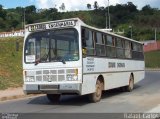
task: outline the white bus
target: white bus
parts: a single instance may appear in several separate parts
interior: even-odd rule
[[[116,34],[92,27],[86,24],[77,18],[71,18],[73,19],[68,19],[46,22],[27,25],[25,27],[24,49],[23,62],[23,74],[24,84],[23,89],[26,94],[42,93],[47,94],[48,99],[52,102],[57,102],[62,94],[73,94],[84,95],[88,94],[89,99],[93,102],[97,102],[101,100],[102,91],[116,88],[123,87],[128,91],[132,91],[134,84],[138,82],[143,79],[145,74],[144,70],[145,66],[144,61],[143,44],[139,42]]]

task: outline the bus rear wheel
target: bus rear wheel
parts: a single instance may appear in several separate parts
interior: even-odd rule
[[[132,75],[131,75],[129,80],[129,84],[126,88],[127,93],[128,92],[131,92],[133,90],[134,86],[134,79]]]
[[[58,103],[60,99],[61,95],[59,94],[47,94],[47,96],[48,100],[52,103]]]
[[[101,99],[103,86],[102,88],[103,84],[103,82],[99,80],[97,80],[96,85],[95,89],[96,87],[96,89],[94,93],[90,94],[89,95],[89,100],[94,103],[99,102]]]

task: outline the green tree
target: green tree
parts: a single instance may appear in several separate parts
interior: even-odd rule
[[[0,3],[0,10],[4,9],[3,8],[3,7]]]
[[[0,5],[0,17],[3,19],[5,19],[7,12],[6,14],[6,10],[4,10],[2,5]]]
[[[91,4],[88,3],[87,6],[88,9],[91,9]]]
[[[23,7],[16,7],[15,12],[21,14],[23,13],[24,9]]]
[[[93,6],[95,6],[93,7],[97,10],[99,6],[97,1],[95,1]]]
[[[18,26],[19,22],[20,21],[13,19],[15,20],[12,20],[11,25],[13,29],[14,27],[14,29]]]
[[[131,12],[137,12],[137,6],[135,6],[132,2],[128,2],[126,8]]]
[[[27,14],[36,13],[36,7],[33,5],[25,7],[25,13]]]
[[[58,11],[58,9],[54,8],[50,8],[49,11],[51,13],[59,12]]]
[[[0,31],[4,31],[4,30],[6,27],[5,21],[0,17]]]
[[[65,4],[63,2],[59,8],[60,10],[64,11],[65,9]]]
[[[143,14],[147,15],[151,14],[149,15],[153,15],[154,11],[154,9],[149,6],[151,5],[145,5],[142,9]]]

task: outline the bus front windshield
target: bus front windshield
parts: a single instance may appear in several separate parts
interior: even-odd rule
[[[37,32],[33,33],[27,37],[25,44],[24,58],[26,63],[43,62],[60,62],[71,61],[75,61],[79,60],[79,54],[78,37],[78,33],[76,29],[73,29],[72,28],[68,29],[52,30]]]

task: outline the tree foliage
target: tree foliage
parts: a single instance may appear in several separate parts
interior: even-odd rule
[[[65,9],[65,4],[63,2],[59,8],[60,10],[64,11]]]
[[[99,6],[97,1],[95,1],[93,5],[89,4],[86,4],[87,8],[90,9],[94,6],[94,10],[64,12],[59,12],[57,8],[41,9],[38,10],[34,5],[28,6],[24,8],[22,7],[18,7],[10,9],[3,9],[3,5],[0,5],[0,31],[8,31],[22,29],[23,27],[24,15],[26,24],[56,20],[69,18],[78,17],[86,23],[92,26],[94,26],[100,28],[105,28],[106,26],[106,15],[108,12],[108,7],[105,7]],[[156,27],[157,31],[157,38],[160,39],[160,10],[155,8],[151,8],[151,6],[150,5],[146,5],[140,10],[137,9],[137,5],[136,7],[132,2],[129,2],[125,4],[117,4],[114,6],[109,6],[110,11],[111,27],[115,32],[118,31],[124,31],[124,36],[130,37],[130,31],[129,26],[133,25],[133,38],[139,40],[143,40],[154,39],[154,30]],[[61,11],[65,11],[65,5],[63,2],[60,7],[61,7]]]
[[[97,10],[99,6],[97,1],[95,1],[93,6],[95,6],[93,7]]]
[[[87,6],[88,9],[91,9],[91,7],[92,9],[91,4],[88,3]]]

